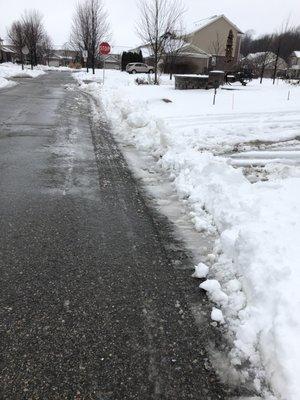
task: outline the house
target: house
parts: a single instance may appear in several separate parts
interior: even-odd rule
[[[290,59],[290,65],[291,67],[295,66],[299,66],[300,68],[300,51],[294,51],[291,56]]]
[[[230,70],[233,66],[237,64],[240,59],[240,54],[241,40],[244,33],[224,15],[215,15],[209,18],[195,22],[193,27],[189,33],[185,37],[185,41],[195,46],[204,52],[211,55],[209,66],[210,70],[212,68],[224,70]]]
[[[300,77],[300,51],[294,51],[291,56],[290,59],[290,67],[288,71],[288,76],[291,78],[299,79]]]
[[[0,63],[7,62],[15,62],[17,57],[16,51],[14,50],[13,46],[7,45],[5,45],[3,39],[0,38]]]
[[[49,64],[47,65],[57,67],[62,66],[67,66],[71,63],[74,62],[77,56],[77,52],[68,48],[67,46],[60,46],[54,45],[52,50],[50,51],[48,55],[44,55],[43,60],[42,60],[44,64]]]
[[[185,73],[189,74],[193,73],[200,74],[207,70],[209,66],[209,61],[211,56],[196,46],[186,42],[181,39],[177,40],[175,39],[167,40],[162,59],[158,62],[159,69],[167,73],[170,71],[170,65],[172,62],[172,72],[177,73]],[[149,65],[154,65],[154,58],[152,50],[149,45],[143,45],[130,50],[137,53],[141,50],[145,62]]]
[[[171,71],[175,73],[184,74],[200,74],[208,70],[210,65],[211,55],[207,53],[195,45],[190,43],[182,42],[184,43],[178,43],[178,47],[171,42],[167,42],[167,45],[165,51],[165,60],[164,71],[169,72]]]
[[[242,61],[242,65],[246,66],[250,70],[257,76],[261,76],[262,70],[264,73],[264,77],[268,78],[272,78],[274,74],[277,56],[272,52],[258,52],[256,53],[251,53],[246,56]],[[287,70],[287,63],[283,59],[279,57],[277,61],[277,75],[284,75]]]
[[[100,56],[99,59],[102,62],[101,65],[105,59],[105,68],[107,69],[111,69],[120,70],[121,68],[121,63],[122,53],[129,50],[129,47],[121,46],[112,46],[110,54],[106,56]]]
[[[172,41],[177,42],[181,42],[180,49],[176,50],[171,43],[172,50],[165,48],[164,54],[159,64],[166,73],[168,69],[169,60],[175,52],[177,58],[173,67],[173,72],[178,73],[197,74],[201,74],[213,69],[231,70],[240,60],[240,49],[243,32],[224,15],[216,15],[209,18],[194,23],[192,28],[185,34]],[[132,50],[137,52],[141,49],[146,63],[153,64],[153,58],[150,45],[145,44]],[[167,40],[167,44],[171,42]]]

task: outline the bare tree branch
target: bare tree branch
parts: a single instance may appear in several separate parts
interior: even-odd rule
[[[31,68],[38,63],[38,46],[41,42],[45,35],[45,30],[43,24],[43,18],[41,14],[36,10],[31,10],[29,11],[25,11],[21,19],[22,24],[24,27],[25,42],[29,50],[29,54],[30,58]]]
[[[171,35],[178,30],[182,15],[184,14],[185,10],[181,0],[140,0],[139,5],[140,15],[137,27],[137,32],[143,43],[149,47],[152,52],[154,59],[155,80],[155,84],[158,84],[158,80],[157,76],[158,70],[158,65],[165,51],[165,46],[166,42]]]
[[[20,59],[22,66],[22,71],[24,68],[24,56],[22,50],[26,43],[25,37],[24,26],[21,21],[15,21],[8,30],[7,34],[10,42],[15,48]]]

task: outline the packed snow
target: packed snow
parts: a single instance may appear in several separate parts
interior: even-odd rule
[[[191,275],[195,278],[200,278],[198,279],[205,278],[206,278],[209,272],[209,267],[205,264],[202,262],[195,266],[195,271],[193,275]]]
[[[217,92],[216,105],[213,105],[213,91],[198,90],[174,91],[174,82],[162,75],[160,86],[135,84],[134,77],[118,71],[107,71],[103,86],[101,70],[94,76],[83,71],[74,75],[83,89],[93,95],[103,105],[117,139],[123,143],[136,147],[141,155],[150,154],[153,159],[153,166],[168,176],[182,203],[182,208],[188,215],[199,235],[213,235],[216,239],[213,252],[207,255],[207,264],[198,263],[193,276],[199,279],[200,290],[205,290],[214,304],[211,316],[213,321],[220,323],[227,330],[232,346],[229,356],[232,368],[237,369],[241,382],[252,382],[259,395],[266,399],[299,400],[300,348],[298,342],[300,335],[300,262],[300,171],[299,163],[290,163],[292,152],[273,159],[268,152],[264,156],[269,162],[260,166],[261,170],[257,180],[248,178],[257,172],[250,162],[258,156],[250,153],[247,159],[248,174],[241,168],[235,166],[236,157],[230,156],[238,151],[280,150],[281,146],[289,146],[288,152],[299,147],[300,125],[300,87],[278,81],[274,86],[270,80],[265,80],[261,86],[256,79],[244,87],[238,84],[225,86]],[[172,100],[167,103],[161,99]]]
[[[13,86],[17,84],[15,81],[10,80],[10,79],[15,78],[35,78],[45,73],[42,68],[39,67],[32,70],[31,70],[29,66],[25,66],[24,70],[23,71],[21,65],[19,65],[11,63],[2,63],[4,64],[0,64],[0,89],[7,88]]]

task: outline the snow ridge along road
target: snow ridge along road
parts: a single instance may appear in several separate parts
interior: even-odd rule
[[[101,399],[105,400],[148,399],[223,399],[242,393],[231,391],[221,385],[209,364],[206,348],[215,333],[205,319],[206,311],[211,309],[206,296],[199,293],[193,282],[189,280],[191,261],[173,237],[170,225],[146,205],[144,198],[105,124],[93,125],[88,117],[91,103],[80,92],[68,90],[65,85],[72,82],[70,73],[50,73],[31,81],[26,81],[2,93],[0,99],[0,163],[1,167],[0,188],[1,239],[0,276],[1,335],[0,396],[3,400],[22,399]],[[202,301],[204,324],[199,328],[195,323],[189,305],[196,299]]]

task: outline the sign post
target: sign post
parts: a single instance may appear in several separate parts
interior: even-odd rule
[[[24,70],[24,55],[26,59],[26,57],[29,53],[29,50],[27,46],[24,46],[22,49],[21,60],[22,66],[22,70]]]
[[[99,54],[104,56],[109,54],[111,51],[111,46],[106,42],[102,42],[99,47]],[[105,76],[105,59],[103,56],[103,84],[104,86]]]
[[[82,52],[82,56],[84,60],[84,62],[86,63],[87,73],[88,71],[87,59],[88,57],[88,52],[87,50],[83,50]]]

